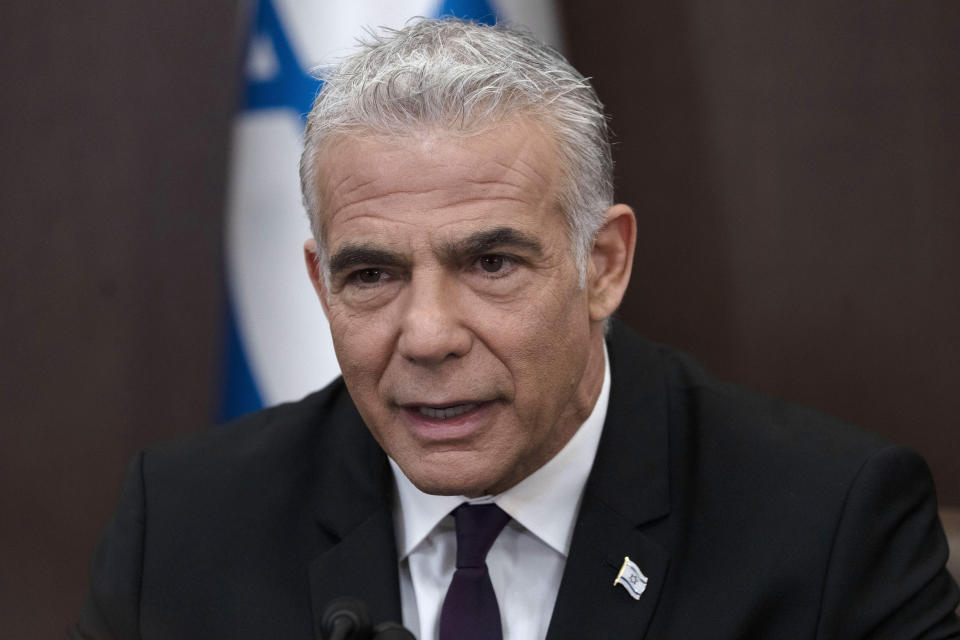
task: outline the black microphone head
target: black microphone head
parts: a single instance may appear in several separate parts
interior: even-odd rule
[[[373,640],[416,640],[413,634],[404,627],[397,623],[393,622],[383,622],[374,627],[373,632]]]
[[[343,597],[332,600],[325,606],[321,618],[321,632],[324,640],[371,640],[371,627],[369,610],[366,604],[356,598]]]

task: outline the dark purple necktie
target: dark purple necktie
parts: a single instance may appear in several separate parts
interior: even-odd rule
[[[457,551],[456,569],[442,606],[439,623],[439,640],[502,640],[502,631],[500,613],[486,563],[486,556],[494,541],[511,517],[494,504],[471,505],[463,503],[452,512],[456,521]]]

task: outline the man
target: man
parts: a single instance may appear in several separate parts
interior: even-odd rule
[[[633,212],[612,200],[610,153],[603,110],[590,85],[557,54],[524,34],[452,21],[423,21],[373,41],[330,73],[309,117],[300,175],[315,237],[305,244],[306,266],[329,322],[344,378],[298,403],[268,409],[213,432],[142,453],[132,463],[118,511],[96,555],[89,601],[74,635],[84,638],[306,638],[319,636],[325,605],[340,596],[366,600],[376,620],[401,620],[420,638],[957,638],[957,588],[944,569],[947,552],[928,471],[914,454],[811,411],[761,397],[715,381],[684,355],[643,341],[620,325],[607,325],[629,282],[636,230]]]

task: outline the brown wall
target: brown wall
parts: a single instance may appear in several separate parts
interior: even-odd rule
[[[128,3],[32,1],[0,3],[0,155],[0,451],[0,636],[26,640],[61,637],[81,606],[93,543],[112,510],[123,468],[134,450],[158,439],[202,428],[209,420],[219,324],[220,232],[228,133],[235,88],[234,3],[173,0]]]
[[[641,235],[634,282],[621,316],[654,339],[681,345],[725,377],[836,413],[920,449],[934,467],[943,503],[960,505],[960,451],[954,429],[960,410],[960,222],[959,40],[960,6],[955,3],[638,2],[568,1],[564,4],[572,61],[595,80],[614,118],[619,195],[639,212]],[[125,461],[141,445],[205,426],[211,414],[218,347],[221,219],[230,117],[236,88],[235,6],[230,2],[79,3],[36,1],[0,5],[0,217],[0,626],[8,638],[58,637],[80,608],[92,546],[111,509]]]
[[[933,467],[942,504],[960,504],[960,183],[960,4],[816,0],[800,3],[684,1],[662,3],[566,2],[570,59],[592,77],[614,120],[619,198],[636,207],[640,230],[634,278],[621,315],[645,335],[690,350],[720,375],[755,388],[821,408],[920,450]]]

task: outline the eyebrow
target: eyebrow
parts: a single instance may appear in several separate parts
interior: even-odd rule
[[[329,267],[330,275],[337,275],[354,267],[362,265],[372,265],[394,267],[406,266],[407,261],[397,254],[374,246],[363,244],[347,244],[336,252],[330,260]]]
[[[531,235],[506,226],[502,226],[474,233],[463,239],[442,245],[442,252],[447,258],[452,260],[461,256],[475,256],[491,252],[505,247],[523,249],[533,252],[539,256],[543,250],[542,245],[538,239]]]
[[[531,235],[506,226],[502,226],[470,234],[465,238],[442,245],[440,252],[448,262],[454,263],[466,256],[477,256],[507,247],[522,249],[534,252],[538,256],[542,254],[543,248],[539,240]],[[369,265],[388,267],[409,267],[409,261],[398,254],[370,244],[347,244],[339,249],[330,259],[329,270],[331,276],[335,276],[358,266]]]

